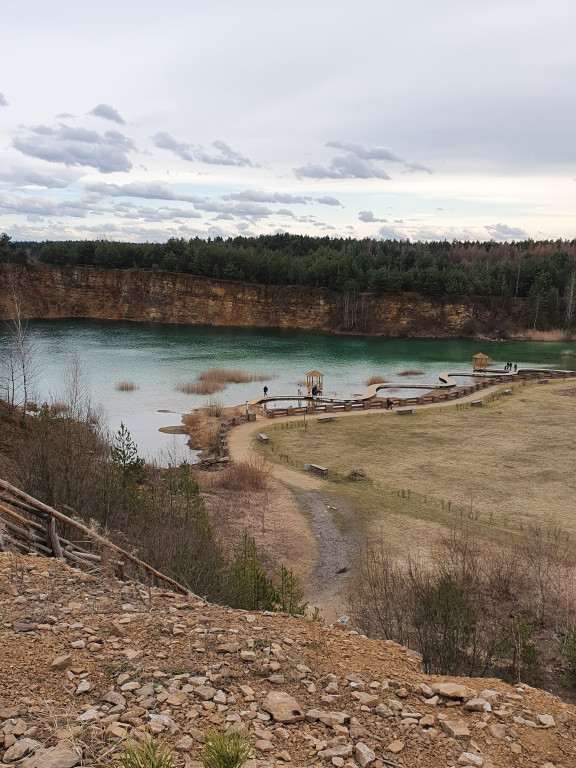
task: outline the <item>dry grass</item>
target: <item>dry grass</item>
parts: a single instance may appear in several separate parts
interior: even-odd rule
[[[398,373],[399,376],[416,376],[423,375],[424,371],[417,369],[407,369]]]
[[[571,397],[562,396],[575,390],[573,382],[555,382],[548,385],[515,386],[511,397],[497,399],[481,408],[451,406],[417,411],[411,417],[398,419],[395,414],[370,413],[341,419],[328,431],[313,421],[308,423],[307,430],[267,428],[278,454],[288,454],[300,468],[305,463],[321,464],[344,478],[352,468],[363,468],[372,482],[349,484],[343,482],[333,485],[334,492],[342,494],[362,511],[367,533],[375,535],[383,528],[389,541],[400,543],[404,538],[417,547],[462,512],[482,525],[484,536],[505,541],[530,525],[556,523],[572,535],[576,535],[576,519],[573,513],[576,494],[576,474],[574,470],[574,434],[576,430],[576,414]]]
[[[226,388],[226,383],[214,380],[198,380],[194,382],[182,383],[177,385],[176,389],[187,394],[191,394],[210,395],[223,390]]]
[[[223,472],[217,473],[213,475],[212,486],[230,491],[243,493],[253,491],[264,491],[268,486],[271,478],[272,470],[270,465],[265,458],[257,454],[255,454],[247,460],[234,463],[227,469]]]
[[[217,418],[212,418],[204,411],[195,411],[188,414],[183,414],[182,421],[188,435],[189,435],[188,446],[194,450],[203,450],[207,451],[212,450],[215,445],[217,436],[220,428],[220,420]]]
[[[131,381],[121,381],[116,384],[115,388],[117,391],[121,391],[125,392],[137,390],[139,387],[135,382]]]
[[[558,342],[570,340],[570,333],[567,331],[562,329],[546,330],[527,330],[522,332],[522,340],[544,342]]]
[[[196,394],[209,395],[224,390],[230,383],[248,383],[256,381],[267,381],[274,377],[270,374],[263,373],[259,374],[250,374],[240,369],[210,368],[200,373],[195,381],[178,384],[176,389],[187,394]]]
[[[384,376],[378,375],[374,375],[365,381],[365,386],[370,386],[376,384],[384,383],[388,383],[388,378],[387,380]]]

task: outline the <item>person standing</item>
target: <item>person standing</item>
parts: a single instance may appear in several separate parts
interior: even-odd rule
[[[266,397],[268,394],[268,387],[266,386],[263,387],[264,396]]]

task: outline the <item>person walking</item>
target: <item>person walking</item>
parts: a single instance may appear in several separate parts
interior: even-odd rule
[[[266,386],[263,387],[264,396],[266,397],[268,394],[268,387]]]

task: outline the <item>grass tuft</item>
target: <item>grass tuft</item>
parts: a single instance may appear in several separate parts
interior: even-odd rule
[[[236,731],[230,734],[223,731],[219,731],[211,729],[207,729],[205,733],[205,755],[203,761],[204,768],[242,768],[248,760],[250,749],[250,744],[248,738],[244,735]]]
[[[135,745],[128,743],[124,745],[123,752],[117,763],[113,766],[109,764],[100,766],[103,768],[174,768],[174,763],[171,750],[167,750],[162,743],[157,740],[153,735],[148,735],[142,743]]]

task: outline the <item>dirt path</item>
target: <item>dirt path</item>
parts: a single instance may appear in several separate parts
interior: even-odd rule
[[[333,622],[344,611],[347,576],[354,556],[360,547],[359,528],[355,521],[356,513],[352,506],[341,499],[328,497],[324,494],[309,492],[294,494],[308,520],[311,530],[316,539],[318,555],[316,564],[307,585],[306,596],[311,608],[318,607],[326,622]]]
[[[334,621],[343,610],[347,572],[337,573],[343,569],[348,569],[354,554],[359,548],[361,541],[354,508],[342,499],[331,495],[326,481],[313,475],[305,474],[273,462],[272,471],[274,478],[281,482],[298,504],[305,524],[297,526],[297,531],[287,532],[283,513],[275,515],[269,523],[272,527],[278,527],[278,534],[296,536],[303,552],[309,553],[316,552],[316,561],[305,569],[301,566],[298,570],[306,575],[303,587],[305,598],[313,608],[317,606],[326,621]],[[258,417],[256,422],[249,422],[231,430],[228,435],[230,457],[235,461],[247,460],[253,453],[253,442],[256,434],[266,430],[265,424],[301,419],[301,416],[275,418],[272,422],[263,417]],[[454,401],[412,406],[416,409],[453,407],[454,403],[468,402],[490,394],[503,385],[499,384]],[[338,413],[338,418],[353,418],[360,419],[373,413],[368,411]],[[384,416],[395,417],[396,413],[381,411]]]

